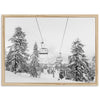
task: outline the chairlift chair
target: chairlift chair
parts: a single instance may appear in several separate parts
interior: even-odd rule
[[[41,49],[39,50],[39,54],[48,54],[48,49],[44,47],[44,42],[41,42]]]
[[[58,57],[56,58],[56,62],[57,62],[61,63],[63,60],[62,55],[61,57],[61,52],[60,52]]]

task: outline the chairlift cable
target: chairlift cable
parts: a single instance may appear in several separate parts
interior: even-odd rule
[[[36,17],[36,21],[38,28],[41,38],[43,44],[44,43],[42,34],[40,28],[37,18]]]
[[[68,24],[68,18],[67,18],[65,26],[64,32],[61,43],[60,50],[59,50],[61,54],[61,50],[62,48],[65,35]]]

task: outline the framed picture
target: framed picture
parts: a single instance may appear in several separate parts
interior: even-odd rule
[[[89,86],[98,85],[98,15],[2,15],[2,85],[8,86],[17,85],[23,86],[30,85],[87,85]]]

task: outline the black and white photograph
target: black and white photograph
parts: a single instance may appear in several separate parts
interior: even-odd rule
[[[45,83],[50,84],[69,84],[95,84],[97,81],[96,50],[97,50],[96,46],[97,22],[97,16],[95,15],[88,16],[88,15],[84,16],[66,15],[54,16],[50,15],[46,16],[39,15],[41,16],[36,15],[38,16],[33,15],[35,16],[12,16],[4,17],[3,26],[3,32],[5,37],[4,56],[4,61],[3,72],[4,82],[9,84],[10,83],[14,84],[15,83],[17,84],[24,83],[28,85],[28,83],[35,84],[41,84]]]

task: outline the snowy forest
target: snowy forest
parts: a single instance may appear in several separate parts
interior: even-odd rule
[[[10,76],[10,78],[21,77],[26,77],[27,81],[30,79],[34,81],[31,82],[39,81],[40,83],[42,79],[43,80],[47,83],[49,79],[51,83],[52,82],[73,82],[95,82],[95,55],[91,58],[93,59],[88,59],[88,58],[85,54],[84,47],[85,45],[81,42],[80,38],[75,38],[77,39],[73,40],[72,44],[70,47],[70,54],[72,55],[66,55],[68,61],[64,62],[63,61],[63,57],[60,51],[58,57],[56,57],[54,63],[49,63],[41,62],[40,60],[40,56],[43,55],[48,55],[49,51],[47,48],[43,48],[43,46],[41,46],[41,52],[40,50],[36,40],[32,45],[33,49],[33,53],[31,55],[27,53],[28,46],[28,42],[26,38],[26,34],[21,27],[16,27],[13,35],[9,40],[11,43],[12,44],[5,49],[9,49],[5,56],[5,72],[15,76]],[[40,43],[43,44],[43,43],[44,42]]]

